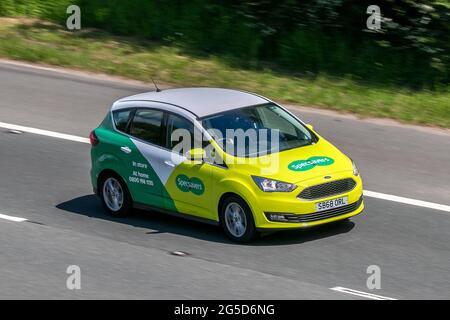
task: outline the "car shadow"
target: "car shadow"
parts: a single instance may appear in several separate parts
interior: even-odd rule
[[[227,244],[242,245],[233,242],[226,238],[221,229],[217,226],[210,225],[154,211],[134,210],[130,216],[121,218],[113,217],[105,213],[97,196],[93,195],[85,195],[56,205],[56,208],[64,211],[89,217],[133,226],[148,229],[147,235],[152,235],[165,233],[169,233],[196,238],[202,240]],[[334,236],[351,231],[355,224],[349,220],[308,229],[300,230],[288,230],[280,232],[273,232],[264,234],[257,240],[245,245],[252,246],[274,246],[292,244],[299,244],[317,240]]]

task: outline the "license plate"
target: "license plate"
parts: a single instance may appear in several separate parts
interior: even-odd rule
[[[348,197],[340,197],[342,198],[338,198],[321,202],[317,202],[316,205],[316,212],[318,212],[326,210],[340,207],[344,206],[348,204]]]

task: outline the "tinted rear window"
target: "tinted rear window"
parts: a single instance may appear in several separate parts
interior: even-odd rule
[[[131,123],[130,130],[130,134],[135,137],[143,140],[157,145],[161,145],[161,128],[163,117],[163,112],[158,110],[145,109],[141,110],[137,110],[135,114]]]

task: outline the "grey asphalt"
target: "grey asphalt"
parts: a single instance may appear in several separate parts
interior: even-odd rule
[[[24,133],[18,135],[0,128],[0,213],[27,218],[30,222],[12,222],[0,219],[0,298],[119,298],[206,299],[210,298],[289,299],[348,299],[357,297],[331,291],[331,287],[339,286],[400,299],[450,299],[450,213],[366,197],[366,212],[345,224],[331,225],[310,230],[270,234],[250,245],[239,245],[229,242],[217,228],[155,213],[138,211],[131,217],[123,219],[110,218],[104,214],[97,198],[92,194],[89,178],[89,145]],[[375,124],[370,122],[302,110],[299,115],[355,160],[362,171],[366,189],[450,205],[450,136],[400,126]],[[0,122],[4,122],[84,136],[101,121],[112,102],[120,97],[145,90],[142,86],[69,75],[0,63]],[[80,265],[82,290],[66,289],[66,268],[70,265]],[[381,269],[381,290],[369,290],[366,286],[368,265],[378,265]],[[190,255],[182,257],[170,255],[171,251],[184,251]]]

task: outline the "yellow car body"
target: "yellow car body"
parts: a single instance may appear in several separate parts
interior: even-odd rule
[[[264,164],[279,161],[279,170],[270,175],[265,175],[265,177],[294,184],[298,187],[290,192],[265,192],[258,188],[250,177],[254,175],[259,176],[264,165],[251,163],[255,159],[240,159],[241,163],[232,156],[222,153],[225,160],[228,164],[229,169],[226,173],[218,168],[213,168],[212,173],[214,182],[212,199],[217,199],[212,205],[211,210],[215,210],[219,205],[219,201],[222,195],[232,191],[242,197],[249,205],[253,213],[256,227],[261,230],[266,229],[276,229],[305,228],[349,218],[362,212],[364,208],[362,197],[363,189],[362,180],[360,175],[355,176],[352,167],[352,161],[339,150],[321,136],[315,145],[283,151],[278,154],[266,155],[267,158],[278,158],[277,160],[271,159],[258,159],[256,161]],[[345,214],[310,222],[293,223],[269,221],[265,213],[286,213],[298,215],[308,215],[316,212],[315,203],[343,197],[348,195],[348,204],[361,202],[354,211]],[[355,187],[350,191],[316,199],[308,200],[299,198],[298,195],[306,188],[346,178],[353,179],[356,183]],[[326,156],[335,160],[331,166],[318,166],[306,171],[296,172],[289,169],[288,165],[297,160],[310,158],[316,156]]]
[[[348,218],[357,215],[364,209],[362,179],[353,161],[329,142],[287,110],[267,99],[253,94],[227,89],[193,88],[168,90],[129,97],[116,102],[100,126],[91,133],[92,183],[95,191],[101,196],[103,205],[108,212],[117,215],[125,213],[133,207],[147,207],[208,222],[224,224],[224,209],[231,224],[238,224],[236,231],[243,226],[251,228],[242,239],[252,237],[255,230],[272,230],[310,227]],[[242,155],[230,153],[207,129],[207,125],[212,125],[213,121],[224,130],[233,125],[239,130],[246,125],[272,128],[272,132],[281,132],[285,148],[270,152]],[[201,132],[208,145],[190,149],[186,152],[179,152],[173,148],[169,137],[176,126],[188,127],[193,132]],[[292,126],[290,133],[277,130],[278,126]],[[230,101],[236,103],[229,108]],[[208,156],[203,158],[208,148]]]

